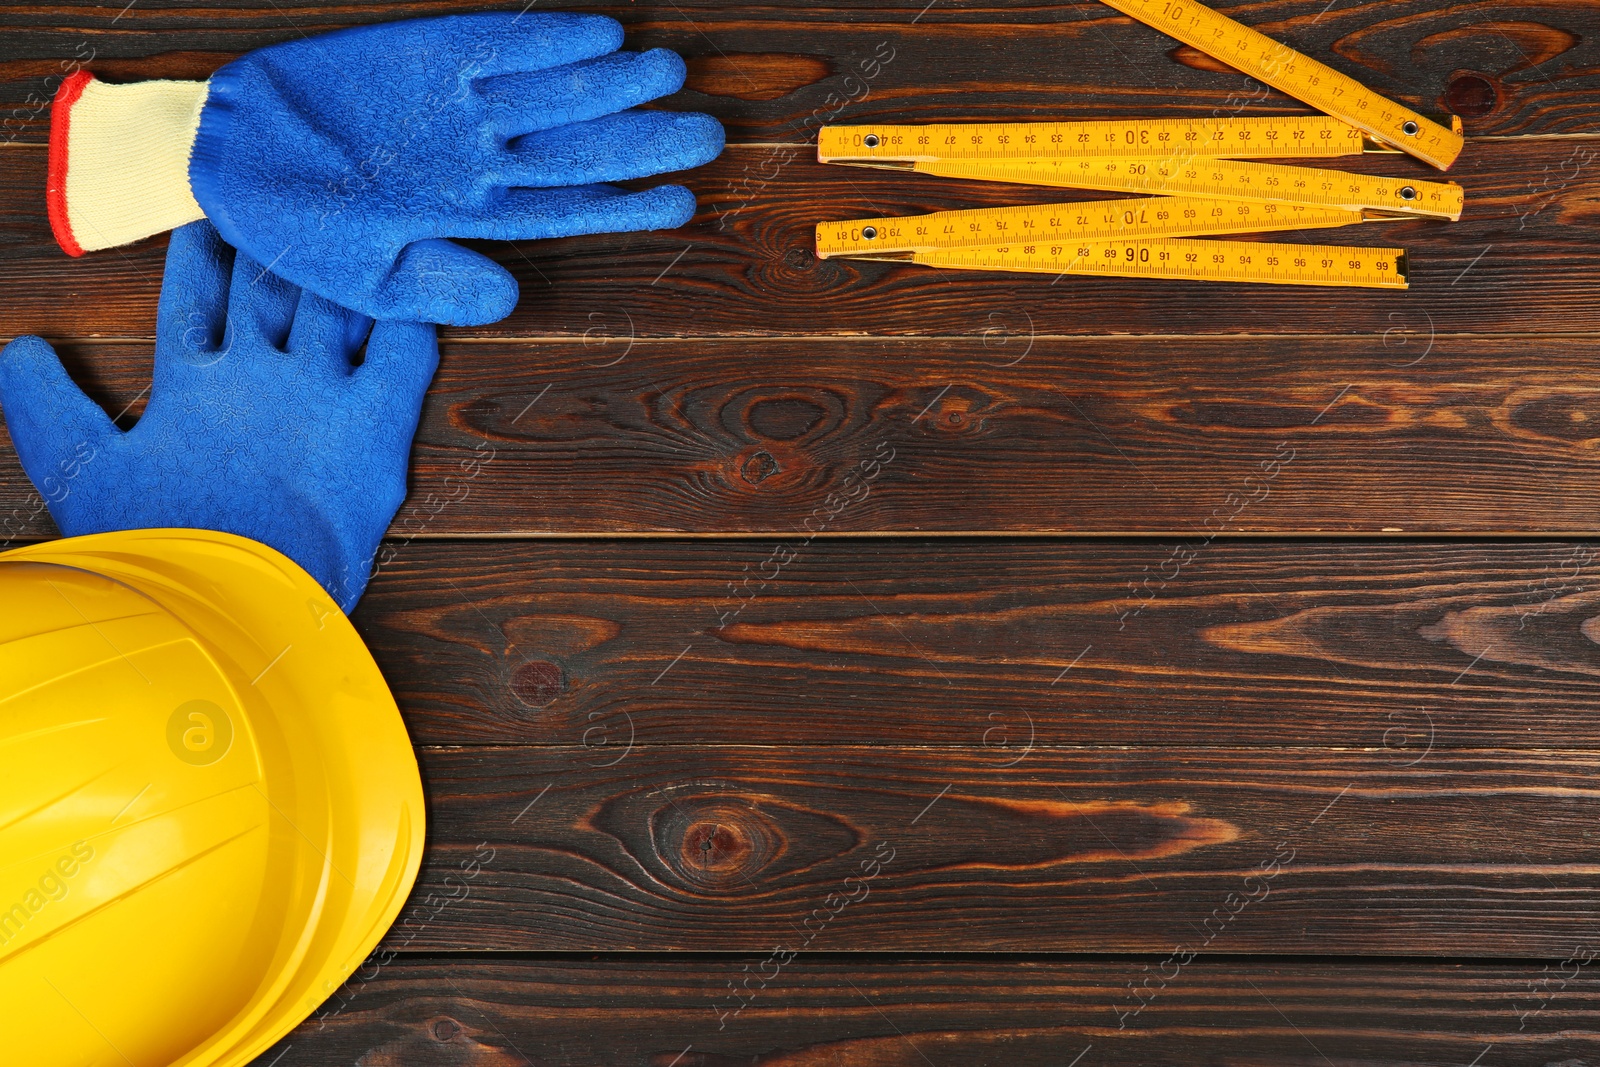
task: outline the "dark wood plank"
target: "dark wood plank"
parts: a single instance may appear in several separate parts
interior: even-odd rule
[[[727,122],[734,140],[785,141],[844,106],[850,118],[899,118],[906,121],[1001,120],[1025,116],[1084,118],[1129,115],[1280,111],[1299,106],[1277,92],[1264,93],[1241,76],[1100,4],[1083,1],[1047,6],[1004,0],[959,5],[921,0],[853,0],[848,5],[751,7],[722,0],[620,3],[583,1],[561,6],[616,15],[630,28],[630,47],[668,46],[688,57],[694,76],[675,104],[709,110]],[[1596,13],[1583,1],[1466,3],[1447,0],[1371,0],[1328,7],[1323,0],[1270,0],[1215,5],[1404,102],[1430,112],[1459,111],[1473,135],[1592,131],[1600,86]],[[0,111],[5,136],[41,141],[49,118],[45,103],[63,73],[82,63],[110,78],[201,77],[245,49],[354,24],[462,10],[441,1],[389,4],[292,0],[211,7],[145,0],[126,10],[119,1],[30,6],[13,1],[0,6]]]
[[[1419,762],[1385,748],[1337,751],[1168,748],[1154,754],[1115,748],[1036,749],[1022,759],[980,745],[967,749],[633,745],[612,755],[571,739],[570,747],[425,749],[421,756],[430,799],[430,850],[418,883],[421,896],[458,893],[463,862],[481,864],[475,891],[415,930],[415,950],[696,950],[758,954],[794,940],[815,951],[1170,952],[1175,945],[1211,951],[1294,954],[1564,957],[1590,937],[1600,913],[1592,832],[1599,799],[1595,752],[1433,752]]]
[[[558,343],[447,345],[415,449],[411,496],[391,536],[748,532],[795,542],[820,534],[896,531],[1143,532],[1191,540],[1244,532],[1562,533],[1583,536],[1592,530],[1600,478],[1600,347],[1590,338],[1477,339],[1429,333],[1426,319],[1397,318],[1387,338],[1061,339],[1009,333],[997,318],[991,336],[948,340],[629,342],[624,336]],[[147,346],[67,345],[68,359],[113,413],[137,397],[150,379]],[[48,535],[47,519],[0,435],[0,528],[13,537]],[[754,570],[772,548],[764,544],[735,555]]]
[[[1196,960],[1179,969],[1159,957],[1122,960],[849,959],[802,954],[781,965],[762,952],[733,960],[651,956],[604,959],[425,959],[380,957],[258,1064],[303,1067],[340,1063],[429,1065],[534,1063],[546,1067],[824,1067],[948,1067],[1044,1067],[1224,1063],[1416,1065],[1481,1063],[1485,1067],[1587,1062],[1595,1056],[1600,1000],[1578,954],[1572,962],[1457,966],[1404,962],[1353,963]],[[1129,1015],[1130,989],[1149,979],[1144,1010]],[[746,1007],[735,1016],[729,982],[740,988]]]
[[[1118,745],[1345,746],[1387,749],[1398,764],[1451,748],[1600,747],[1600,662],[1594,646],[1596,545],[1223,543],[1205,547],[1168,582],[1142,583],[1170,558],[1170,544],[817,541],[766,586],[736,587],[771,552],[768,543],[397,543],[354,618],[400,702],[414,740],[427,744],[584,743],[603,761],[629,743],[692,746],[704,744],[987,746],[998,760],[1072,740]]]
[[[1078,741],[1122,745],[1321,745],[1384,749],[1400,765],[1450,747],[1600,747],[1595,545],[1418,545],[1214,543],[1181,567],[1163,567],[1170,544],[818,540],[766,585],[735,586],[772,551],[769,543],[399,544],[354,617],[421,743],[588,743],[601,763],[628,744],[915,745],[985,746],[1002,763],[1035,746]]]
[[[995,330],[1039,334],[1367,334],[1373,342],[1397,328],[1455,333],[1595,332],[1600,326],[1600,246],[1590,238],[1600,196],[1600,143],[1583,137],[1471,142],[1451,175],[1468,189],[1468,213],[1459,224],[1412,221],[1285,235],[1283,240],[1351,245],[1396,245],[1408,249],[1412,286],[1407,292],[1069,277],[933,270],[909,265],[816,259],[813,230],[818,221],[993,204],[1039,203],[1105,196],[980,182],[969,183],[817,164],[809,146],[737,147],[685,178],[702,201],[698,219],[680,230],[482,246],[518,276],[524,296],[513,315],[473,336],[573,338],[846,334],[992,336]],[[73,336],[147,337],[152,332],[165,238],[72,260],[55,247],[44,215],[44,150],[17,144],[0,150],[0,287],[11,296],[0,312],[0,336],[37,330]],[[1426,168],[1410,159],[1360,156],[1342,167],[1423,176]]]

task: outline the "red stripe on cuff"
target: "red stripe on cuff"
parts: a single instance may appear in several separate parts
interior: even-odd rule
[[[87,71],[79,70],[66,78],[60,85],[53,101],[51,121],[46,194],[48,216],[54,236],[63,250],[71,256],[82,256],[84,251],[73,235],[68,215],[65,189],[68,165],[70,118],[72,109],[86,87],[95,78]]]

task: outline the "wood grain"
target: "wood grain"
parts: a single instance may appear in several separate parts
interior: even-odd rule
[[[1411,289],[1394,291],[1066,277],[961,271],[814,257],[814,226],[821,221],[979,206],[1093,199],[1097,195],[820,165],[808,145],[736,148],[683,178],[701,199],[698,218],[678,231],[481,245],[519,278],[523,295],[516,312],[498,324],[453,336],[588,338],[785,335],[985,335],[997,329],[1040,335],[1365,334],[1377,340],[1397,328],[1448,333],[1594,333],[1600,326],[1600,247],[1591,236],[1600,211],[1600,142],[1585,137],[1471,142],[1450,177],[1467,188],[1467,213],[1459,223],[1405,221],[1280,236],[1290,242],[1404,247],[1411,267]],[[0,312],[0,336],[31,331],[79,336],[147,337],[152,334],[165,237],[72,260],[55,247],[45,218],[43,149],[13,145],[0,150],[0,286],[11,296]],[[1344,169],[1437,178],[1415,161],[1390,156],[1338,161]]]
[[[417,435],[410,497],[391,530],[392,538],[629,533],[759,533],[776,541],[868,532],[1148,533],[1190,541],[1244,533],[1535,533],[1587,535],[1600,485],[1600,348],[1589,338],[1480,339],[1429,333],[1427,321],[1397,318],[1387,338],[1077,339],[1033,337],[996,318],[990,335],[950,340],[783,340],[646,342],[596,335],[588,342],[448,344]],[[150,379],[148,346],[68,343],[70,366],[113,414],[137,399]],[[49,522],[0,433],[0,529],[8,537],[49,535]],[[772,548],[766,544],[737,557],[755,568]]]
[[[619,746],[615,755],[573,740],[569,747],[425,749],[421,756],[430,798],[430,847],[416,893],[427,904],[388,935],[420,951],[701,951],[766,953],[777,943],[792,951],[1169,952],[1176,945],[1218,953],[1564,957],[1593,936],[1600,871],[1590,839],[1600,801],[1595,752],[1435,752],[1420,760],[1388,750],[1168,748],[1152,754],[1111,747],[1037,748],[1022,759],[990,749]],[[471,891],[458,888],[476,863]]]
[[[893,117],[902,121],[1004,120],[1028,116],[1078,118],[1299,110],[1298,104],[1097,3],[1084,0],[1046,7],[1013,0],[927,5],[925,0],[859,0],[823,8],[741,5],[722,0],[572,3],[562,7],[613,14],[629,28],[629,47],[670,46],[692,65],[688,89],[669,103],[709,111],[727,123],[733,141],[788,141],[846,105],[850,120]],[[1582,1],[1464,3],[1445,0],[1367,0],[1328,8],[1323,0],[1271,0],[1215,5],[1425,113],[1460,111],[1472,136],[1595,131],[1593,114],[1600,88],[1593,11]],[[300,2],[203,7],[145,0],[126,10],[116,1],[29,6],[13,1],[0,6],[0,113],[4,136],[42,142],[49,118],[45,104],[64,72],[84,64],[108,78],[201,77],[244,50],[349,25],[460,11],[460,5],[434,2],[359,5]]]
[[[626,743],[692,746],[729,743],[782,747],[894,744],[984,747],[1001,763],[1039,745],[1082,743],[1126,745],[1335,746],[1386,749],[1397,764],[1460,746],[1600,748],[1600,617],[1594,545],[1215,543],[1180,567],[1164,566],[1172,546],[1156,543],[817,541],[765,586],[737,584],[771,552],[768,543],[415,543],[400,548],[372,585],[354,620],[396,692],[415,740],[433,744],[538,743],[590,745],[601,763]]]
[[[1117,1012],[1131,999],[1128,987],[1160,973],[1160,958],[1070,960],[941,958],[863,959],[802,955],[777,972],[762,954],[717,960],[677,955],[602,959],[432,959],[403,956],[345,985],[320,1012],[259,1062],[291,1067],[360,1062],[374,1067],[537,1064],[543,1067],[834,1067],[924,1067],[928,1064],[1039,1067],[1221,1063],[1342,1064],[1402,1067],[1424,1064],[1537,1065],[1586,1062],[1595,1056],[1600,1004],[1589,976],[1573,979],[1574,964],[1428,965],[1413,962],[1193,961],[1121,1029]],[[726,1014],[730,984],[746,983],[748,1005],[738,1015]]]
[[[417,743],[430,801],[429,852],[418,887],[375,960],[260,1064],[727,1067],[1167,1064],[1542,1064],[1594,1060],[1600,1008],[1593,986],[1600,701],[1593,503],[1599,496],[1600,179],[1600,22],[1586,1],[1274,0],[1216,5],[1422,111],[1465,116],[1467,216],[1456,226],[1404,223],[1292,239],[1405,245],[1414,271],[1407,294],[970,275],[815,260],[811,227],[825,218],[1091,197],[818,167],[808,145],[819,123],[1281,113],[1301,106],[1094,2],[850,0],[848,6],[611,1],[562,5],[621,17],[632,47],[671,46],[689,60],[689,87],[663,104],[719,116],[735,147],[687,177],[702,211],[683,231],[483,246],[519,276],[524,298],[512,318],[480,331],[451,331],[416,446],[412,491],[355,621],[393,686]],[[200,78],[247,49],[347,25],[463,10],[457,3],[2,2],[0,27],[0,335],[45,332],[94,396],[130,423],[142,407],[165,238],[71,262],[50,242],[42,195],[49,92],[78,65],[109,79]],[[0,543],[53,531],[0,431]],[[1406,160],[1365,157],[1346,168],[1437,177]],[[1499,534],[1551,534],[1566,541],[1495,543]],[[1374,541],[1417,533],[1475,540]]]

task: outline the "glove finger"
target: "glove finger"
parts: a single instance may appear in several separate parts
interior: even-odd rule
[[[506,317],[515,306],[519,293],[517,283],[508,271],[485,256],[443,239],[424,239],[405,246],[392,272],[375,288],[370,303],[376,319],[398,319],[463,326],[485,325]]]
[[[707,114],[652,111],[626,111],[513,139],[491,177],[497,184],[513,187],[554,187],[626,180],[699,166],[717,157],[725,142],[721,124]]]
[[[0,405],[19,459],[27,476],[52,509],[71,492],[70,482],[109,440],[120,433],[106,413],[71,380],[52,347],[38,336],[25,336],[15,339],[0,352]]]
[[[360,388],[381,402],[392,415],[384,424],[403,431],[407,442],[414,435],[422,401],[439,363],[435,326],[427,323],[387,319],[375,322],[368,340],[366,360],[355,372]]]
[[[310,292],[303,292],[296,310],[288,342],[288,352],[307,370],[325,369],[342,376],[351,373],[353,359],[374,322],[369,318]]]
[[[244,252],[236,252],[228,298],[228,332],[231,339],[263,342],[282,351],[286,351],[301,291],[295,284],[273,273]]]
[[[438,44],[453,50],[463,64],[462,75],[468,78],[482,78],[519,71],[536,70],[585,60],[617,50],[623,42],[623,28],[619,22],[606,16],[572,13],[514,14],[507,12],[489,12],[444,17],[426,21],[438,25]],[[382,25],[371,29],[381,31]]]
[[[186,366],[202,358],[210,360],[221,350],[226,332],[229,285],[235,254],[208,220],[200,220],[174,230],[169,243],[157,316],[156,389],[160,390],[164,379],[176,366]]]
[[[596,233],[673,229],[690,221],[697,207],[693,194],[684,186],[666,185],[637,193],[605,185],[589,185],[555,189],[515,189],[502,191],[476,218],[462,222],[465,229],[459,236],[512,241]]]
[[[683,60],[674,52],[659,47],[644,53],[615,52],[590,60],[549,69],[504,75],[479,81],[477,87],[490,127],[506,138],[594,119],[645,103],[680,90],[687,74]]]

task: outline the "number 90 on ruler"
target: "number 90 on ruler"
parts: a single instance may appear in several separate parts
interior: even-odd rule
[[[1173,239],[1169,240],[1096,240],[1060,243],[1024,243],[961,249],[943,249],[913,253],[908,261],[936,268],[1229,282],[1397,289],[1408,288],[1405,252],[1397,248],[1355,247]]]
[[[1186,239],[1351,226],[1367,220],[1365,213],[1338,208],[1222,200],[1179,196],[956,210],[916,216],[869,218],[820,223],[815,230],[818,257],[904,262],[955,269],[1397,289],[1406,287],[1406,263],[1403,249]]]

